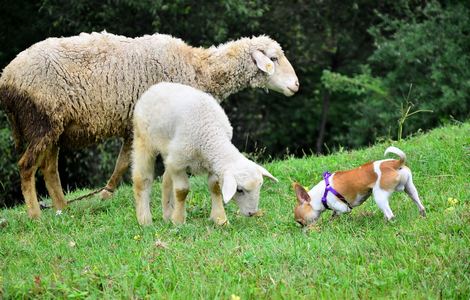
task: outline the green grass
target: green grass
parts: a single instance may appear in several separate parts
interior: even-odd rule
[[[45,211],[39,221],[29,221],[24,206],[0,211],[0,217],[8,221],[8,225],[0,229],[0,298],[121,298],[230,299],[232,294],[245,299],[273,298],[302,299],[328,298],[332,299],[351,298],[435,298],[470,299],[469,264],[470,260],[469,221],[470,124],[446,127],[395,144],[408,154],[408,164],[413,170],[414,180],[428,213],[427,218],[421,218],[416,207],[404,193],[394,193],[390,202],[397,219],[388,224],[372,199],[346,215],[332,221],[325,212],[316,230],[302,231],[294,221],[292,211],[295,200],[290,181],[296,180],[309,187],[320,180],[322,171],[352,168],[370,160],[381,159],[388,143],[357,151],[340,153],[323,157],[289,158],[266,166],[281,181],[277,184],[266,181],[262,191],[261,206],[265,213],[261,218],[246,218],[238,215],[236,205],[231,203],[226,207],[230,225],[218,228],[209,221],[210,205],[205,179],[201,177],[191,179],[192,188],[187,207],[188,216],[186,225],[176,227],[162,221],[160,210],[160,181],[155,181],[152,206],[154,225],[144,229],[136,224],[131,186],[120,186],[112,200],[104,201],[95,198],[72,204],[68,210],[57,216],[51,211]],[[66,196],[72,198],[87,191],[76,191]],[[457,199],[457,204],[450,204],[449,197]]]

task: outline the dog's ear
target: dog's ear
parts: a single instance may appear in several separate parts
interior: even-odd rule
[[[295,191],[298,203],[299,204],[307,203],[310,202],[311,199],[308,193],[303,186],[296,182],[294,182],[293,185],[292,185]]]

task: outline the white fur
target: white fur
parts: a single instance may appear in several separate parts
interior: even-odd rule
[[[396,147],[392,146],[390,146],[385,150],[384,155],[385,156],[389,153],[393,153],[399,156],[404,163],[406,160],[406,155],[403,151]]]
[[[224,111],[213,97],[199,90],[185,85],[173,83],[161,83],[153,86],[145,92],[137,104],[134,113],[133,173],[134,188],[138,222],[143,225],[151,223],[150,203],[150,191],[153,178],[153,163],[157,154],[162,155],[165,166],[165,172],[163,180],[162,205],[164,218],[170,218],[175,223],[185,223],[184,200],[179,202],[176,194],[189,191],[188,170],[194,173],[208,173],[213,206],[211,216],[217,223],[226,223],[226,218],[222,201],[227,202],[234,198],[239,206],[241,213],[248,216],[256,213],[258,209],[259,195],[264,176],[276,180],[268,171],[243,156],[231,142],[232,128]]]

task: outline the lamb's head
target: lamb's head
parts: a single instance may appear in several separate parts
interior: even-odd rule
[[[276,182],[279,181],[264,168],[249,160],[245,159],[237,162],[228,170],[224,172],[221,184],[222,188],[222,195],[225,203],[227,203],[233,198],[239,207],[242,215],[247,216],[253,216],[258,212],[259,196],[261,187],[263,182],[263,176],[267,177]]]
[[[253,79],[251,83],[252,87],[258,87],[270,89],[282,93],[286,96],[293,96],[299,89],[299,82],[295,72],[292,66],[286,57],[280,45],[272,39],[266,36],[261,36],[257,37],[253,37],[250,41],[250,52],[254,63],[260,72]]]

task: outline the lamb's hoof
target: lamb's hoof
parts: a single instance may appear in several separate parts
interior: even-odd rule
[[[163,220],[167,222],[170,221],[172,213],[172,210],[170,209],[166,211],[163,211]]]
[[[152,224],[152,216],[148,214],[147,215],[137,216],[138,222],[141,226],[147,226]]]
[[[419,212],[422,217],[426,217],[426,212],[423,208],[423,210],[420,210]]]
[[[111,198],[113,195],[113,191],[112,191],[108,189],[103,189],[99,194],[99,195],[102,200],[106,200]]]
[[[174,225],[181,225],[185,223],[185,219],[184,215],[172,215],[171,220]]]
[[[227,216],[222,216],[224,217],[211,217],[211,221],[212,219],[216,225],[221,226],[225,226],[229,225],[229,222],[227,218],[225,217]]]

